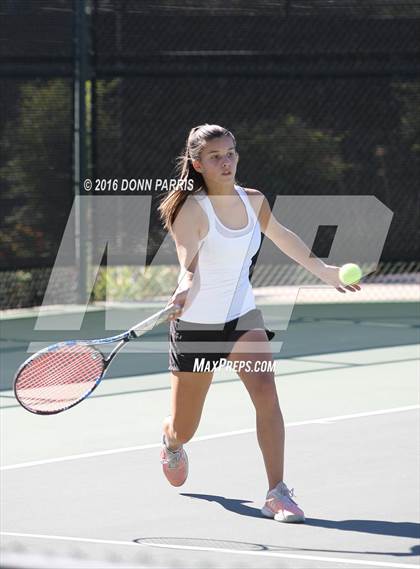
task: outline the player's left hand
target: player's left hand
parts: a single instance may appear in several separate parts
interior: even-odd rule
[[[321,280],[325,283],[336,288],[340,293],[345,293],[348,291],[355,292],[361,290],[361,288],[358,284],[348,285],[343,285],[340,280],[339,273],[340,267],[329,265],[325,265],[322,271],[318,275]]]

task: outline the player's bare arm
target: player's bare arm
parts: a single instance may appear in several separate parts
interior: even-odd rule
[[[181,207],[171,229],[172,236],[175,242],[178,259],[182,270],[182,276],[177,288],[170,302],[183,307],[186,301],[187,296],[191,289],[194,275],[197,266],[200,241],[206,234],[208,230],[208,221],[199,204],[193,199],[187,199]],[[172,318],[178,317],[176,313]]]
[[[283,226],[273,215],[267,198],[259,191],[255,189],[245,189],[250,198],[251,203],[258,217],[262,233],[268,237],[279,249],[295,261],[308,270],[327,284],[333,286],[340,292],[360,290],[359,285],[343,286],[339,278],[339,267],[325,264],[322,260],[312,255],[311,251],[303,241],[292,231]]]

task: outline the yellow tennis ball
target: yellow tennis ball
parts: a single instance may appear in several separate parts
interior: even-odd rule
[[[342,266],[339,271],[339,278],[343,285],[350,285],[357,284],[360,280],[362,276],[362,272],[360,267],[354,263],[347,263]]]

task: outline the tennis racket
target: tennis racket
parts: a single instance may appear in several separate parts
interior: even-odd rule
[[[88,397],[100,383],[113,359],[125,344],[131,340],[141,336],[165,320],[180,308],[173,304],[168,306],[121,334],[107,338],[91,340],[70,340],[51,345],[39,351],[27,359],[19,368],[14,379],[14,392],[17,400],[25,409],[33,413],[47,415],[59,413],[71,408]],[[100,345],[118,343],[107,357],[98,349]]]

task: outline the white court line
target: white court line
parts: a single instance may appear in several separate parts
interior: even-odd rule
[[[365,321],[361,321],[357,323],[360,325],[369,326],[394,327],[399,328],[413,328],[418,326],[415,324],[394,323],[390,322],[385,322]]]
[[[49,459],[28,462],[9,465],[0,467],[0,471],[13,470],[35,466],[89,458],[116,454],[144,450],[161,447],[162,442],[150,444],[127,447],[65,456]],[[287,423],[286,428],[315,424],[328,424],[343,420],[380,415],[415,410],[420,409],[420,405],[411,405],[402,407],[345,415],[314,419],[303,421]],[[201,441],[252,433],[257,429],[253,428],[245,429],[197,437],[193,438],[188,444]]]
[[[356,565],[393,568],[400,569],[418,569],[418,565],[400,563],[382,562],[342,558],[290,554],[278,552],[266,551],[239,551],[234,549],[188,546],[180,546],[156,544],[151,543],[145,544],[140,544],[136,542],[72,537],[66,536],[62,536],[8,532],[0,532],[0,535],[13,537],[42,539],[57,540],[108,545],[115,545],[145,547],[145,546],[179,550],[204,551],[244,555],[294,559],[331,563],[344,563]]]

